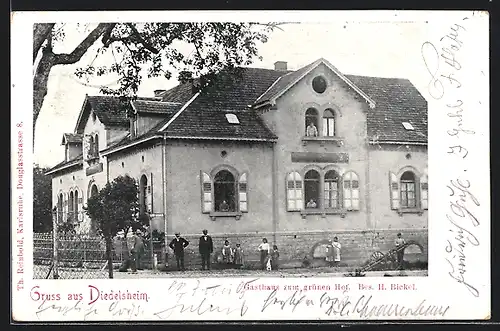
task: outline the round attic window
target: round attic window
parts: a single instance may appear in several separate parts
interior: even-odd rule
[[[321,93],[325,92],[325,91],[327,87],[327,83],[324,77],[320,76],[316,76],[312,81],[312,86],[315,92],[322,94]]]

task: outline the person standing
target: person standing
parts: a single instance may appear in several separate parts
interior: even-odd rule
[[[237,243],[234,252],[234,262],[236,267],[238,268],[242,268],[244,264],[243,255],[243,251],[241,247],[240,243]]]
[[[134,232],[133,236],[133,240],[131,252],[132,257],[131,266],[132,272],[137,272],[137,270],[143,270],[141,266],[141,259],[144,252],[144,243],[139,229],[138,229]]]
[[[399,249],[396,254],[397,258],[398,269],[402,270],[403,269],[404,253],[404,248],[400,248],[405,245],[406,241],[402,238],[402,234],[400,233],[398,233],[395,242],[395,248],[398,249]]]
[[[227,264],[231,264],[233,261],[233,250],[231,247],[229,240],[225,240],[222,250],[223,263]]]
[[[201,256],[202,262],[202,270],[205,270],[205,265],[208,271],[209,269],[210,271],[210,262],[211,257],[210,256],[213,252],[213,242],[211,236],[208,235],[207,229],[203,230],[203,235],[200,237],[199,242],[199,252]]]
[[[325,259],[328,265],[328,266],[332,266],[334,262],[334,249],[333,244],[331,239],[329,239],[327,244],[326,247],[326,254]]]
[[[338,239],[338,237],[334,237],[332,245],[333,247],[333,260],[335,265],[339,264],[339,263],[341,259],[341,249],[342,245],[340,243]]]
[[[278,270],[279,266],[279,253],[277,245],[273,245],[273,249],[271,253],[271,270]]]
[[[316,127],[312,121],[311,121],[307,127],[306,132],[306,136],[309,137],[314,137],[318,136],[318,131]]]
[[[266,238],[264,238],[263,237],[262,242],[259,246],[258,249],[260,252],[260,258],[261,266],[262,270],[266,270],[266,265],[270,251],[270,246]]]
[[[179,232],[175,232],[175,238],[170,242],[169,247],[173,250],[176,257],[176,261],[178,270],[180,271],[180,270],[184,271],[185,270],[184,263],[184,250],[189,244],[189,242],[185,239],[181,237]]]

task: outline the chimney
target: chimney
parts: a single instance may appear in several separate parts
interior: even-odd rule
[[[161,89],[156,89],[158,90],[154,90],[154,95],[155,97],[159,97],[160,95],[166,91],[167,90]]]
[[[287,71],[287,62],[283,61],[278,61],[274,63],[275,70],[280,71]]]

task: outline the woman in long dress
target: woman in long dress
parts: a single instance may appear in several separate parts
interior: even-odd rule
[[[338,265],[341,259],[341,245],[338,240],[338,237],[334,237],[333,243],[332,243],[334,254],[334,264],[337,265]]]
[[[262,242],[258,247],[259,252],[260,250],[260,256],[261,268],[262,270],[266,270],[266,265],[268,261],[270,250],[270,246],[266,238],[264,238],[263,237]]]
[[[334,259],[334,249],[331,238],[330,240],[329,238],[328,243],[326,246],[326,255],[325,259],[328,265],[331,266],[333,265]]]
[[[238,243],[237,242],[236,247],[234,250],[234,263],[237,268],[241,268],[244,264],[243,255],[243,251],[240,244]]]

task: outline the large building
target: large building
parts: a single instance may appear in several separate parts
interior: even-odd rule
[[[194,258],[197,252],[197,239],[204,228],[213,236],[217,247],[222,247],[224,239],[240,243],[250,260],[258,260],[257,247],[264,236],[280,247],[282,264],[299,265],[306,255],[311,258],[321,256],[321,243],[336,236],[343,245],[342,258],[348,264],[361,264],[375,251],[386,251],[392,247],[397,232],[401,232],[405,238],[419,242],[421,251],[414,253],[427,260],[428,189],[427,168],[427,102],[408,79],[345,75],[325,59],[320,59],[296,71],[288,71],[286,62],[276,62],[274,70],[246,68],[220,75],[200,94],[196,88],[197,80],[179,85],[169,90],[158,90],[153,97],[127,102],[108,96],[86,96],[74,132],[64,134],[65,160],[47,172],[52,176],[53,202],[60,212],[74,217],[80,231],[93,231],[95,225],[81,211],[88,198],[116,176],[127,174],[137,179],[140,187],[141,212],[150,213],[153,228],[166,233],[169,239],[177,231],[193,243],[188,247]]]

